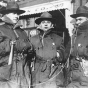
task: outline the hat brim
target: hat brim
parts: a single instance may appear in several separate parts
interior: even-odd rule
[[[14,10],[10,9],[12,10],[4,10],[0,11],[1,14],[6,14],[14,12],[14,13],[21,14],[25,12],[24,10],[21,10],[17,9],[19,10],[12,9]]]
[[[45,20],[52,21],[50,22],[55,23],[56,19],[52,18],[39,18],[35,20],[36,25],[37,24],[40,24],[41,22],[41,21]]]
[[[88,17],[88,13],[81,13],[77,14],[69,15],[73,18],[76,18],[81,16],[86,17]]]

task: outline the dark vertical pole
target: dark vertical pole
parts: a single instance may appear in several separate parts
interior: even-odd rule
[[[82,0],[80,0],[80,6],[82,6]]]

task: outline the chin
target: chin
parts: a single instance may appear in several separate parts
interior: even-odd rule
[[[46,30],[46,31],[50,29],[48,28],[43,29]]]
[[[13,20],[13,23],[17,23],[17,20]]]
[[[15,22],[17,21],[13,22],[15,24],[18,22]]]

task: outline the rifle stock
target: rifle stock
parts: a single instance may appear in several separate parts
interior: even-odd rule
[[[11,49],[9,57],[8,65],[11,65],[13,57],[13,52],[15,41],[11,41]]]

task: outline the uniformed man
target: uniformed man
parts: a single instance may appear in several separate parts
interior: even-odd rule
[[[30,40],[34,47],[36,54],[35,58],[34,71],[32,71],[32,81],[33,85],[32,83],[33,88],[60,88],[58,87],[63,88],[60,86],[63,86],[64,78],[62,69],[63,67],[63,63],[66,61],[64,57],[65,55],[65,49],[64,45],[63,38],[57,34],[58,33],[53,30],[55,29],[54,26],[56,19],[55,20],[49,12],[44,12],[44,14],[43,12],[39,18],[35,20],[35,22],[38,26],[37,29],[35,29],[31,31],[30,32]]]
[[[70,62],[70,74],[71,72],[70,79],[70,84],[65,88],[88,88],[88,7],[84,6],[80,6],[80,8],[79,6],[76,12],[77,13],[70,16],[75,19],[76,19],[76,31],[75,31],[73,36],[74,36],[72,44],[71,56],[70,59],[71,59]]]
[[[0,25],[0,88],[28,88],[29,86],[29,82],[28,84],[29,79],[26,79],[29,77],[26,77],[28,72],[27,71],[25,76],[24,72],[25,74],[24,70],[26,70],[22,67],[24,67],[24,62],[26,58],[26,54],[25,57],[23,53],[29,52],[26,50],[30,50],[31,46],[31,45],[28,38],[26,33],[24,32],[25,31],[19,28],[21,27],[17,26],[16,28],[16,25],[19,19],[19,15],[25,12],[24,10],[20,10],[18,4],[16,2],[12,1],[10,2],[8,2],[6,7],[5,9],[0,11],[1,14],[3,14],[3,18],[4,24]]]

